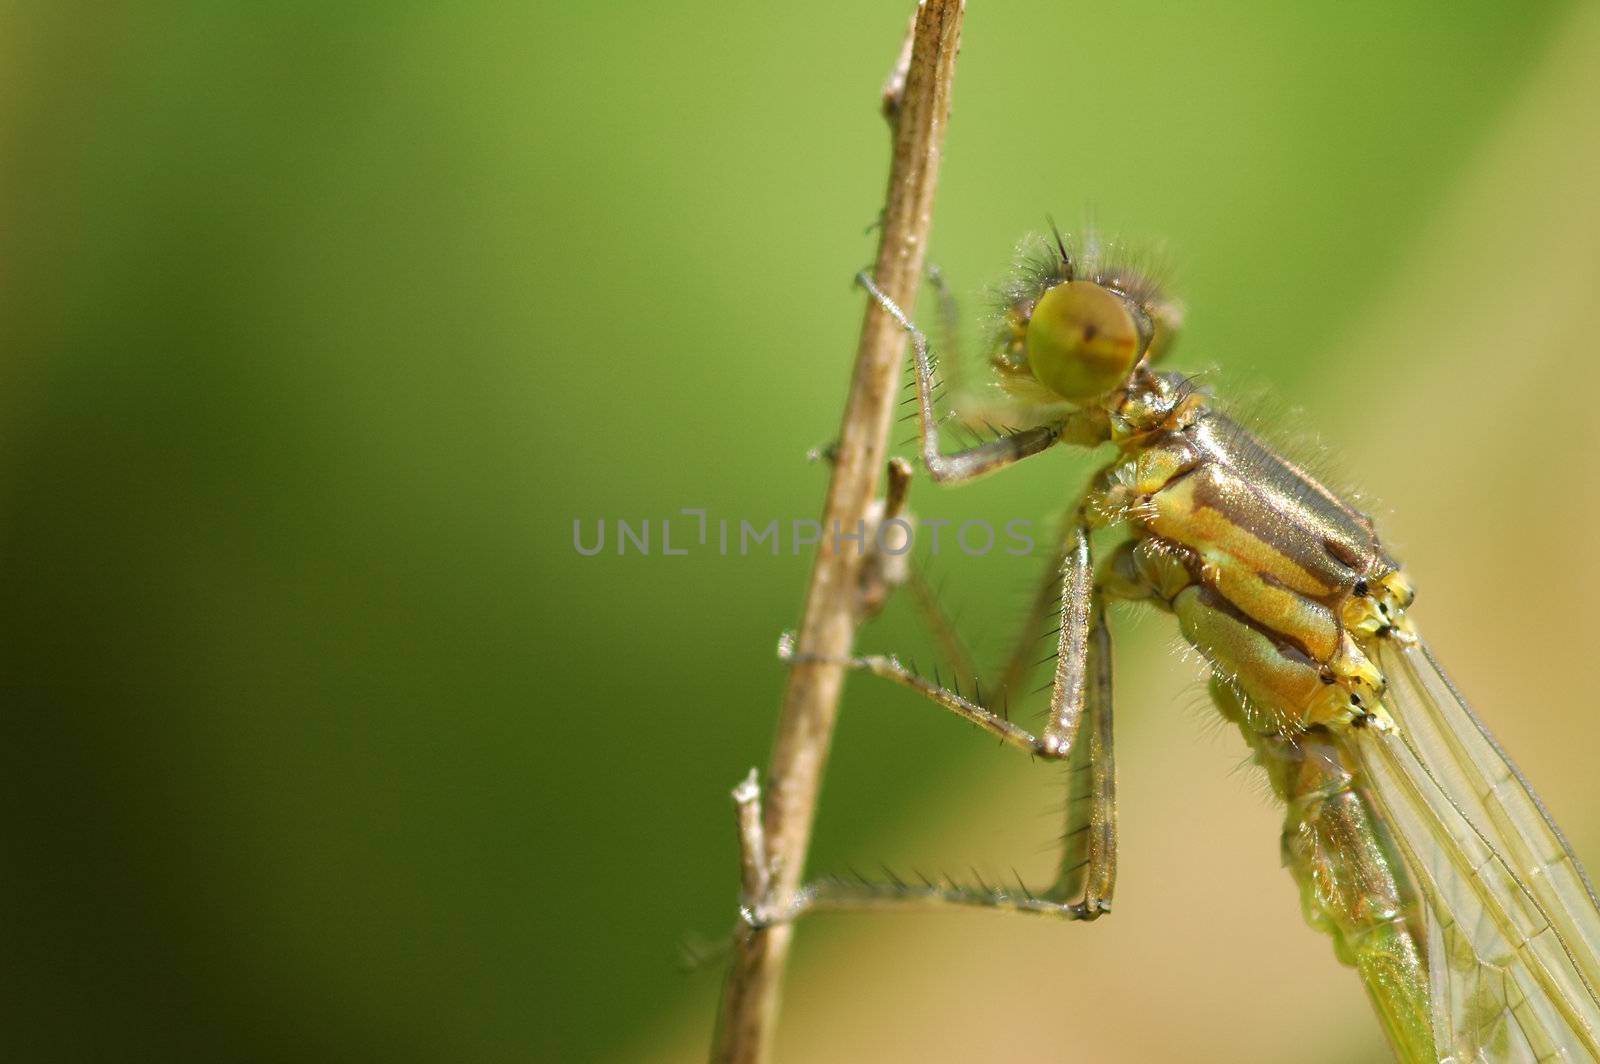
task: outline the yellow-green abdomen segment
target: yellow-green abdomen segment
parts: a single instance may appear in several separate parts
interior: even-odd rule
[[[1383,821],[1362,792],[1359,776],[1348,757],[1348,747],[1323,728],[1287,740],[1244,729],[1286,810],[1281,856],[1299,886],[1302,912],[1309,925],[1332,936],[1339,960],[1357,969],[1398,1059],[1409,1062],[1437,1061],[1431,1022],[1428,971],[1422,943],[1426,941],[1414,890]],[[1240,712],[1233,689],[1214,681],[1212,696],[1229,716]]]

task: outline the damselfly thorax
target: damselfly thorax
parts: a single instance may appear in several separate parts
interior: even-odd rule
[[[1392,989],[1375,1003],[1393,1042],[1414,1055],[1430,1051],[1420,908],[1379,816],[1358,787],[1359,767],[1348,760],[1337,737],[1346,729],[1395,727],[1383,698],[1389,684],[1373,660],[1375,640],[1414,641],[1405,612],[1414,597],[1408,581],[1379,543],[1369,519],[1186,389],[1180,377],[1138,381],[1129,391],[1153,391],[1129,403],[1136,416],[1114,420],[1123,455],[1105,471],[1088,507],[1101,522],[1126,524],[1134,534],[1112,556],[1103,585],[1112,597],[1149,600],[1176,615],[1184,636],[1211,664],[1214,703],[1244,732],[1288,812],[1283,837],[1284,860],[1299,881],[1307,920],[1333,936],[1341,959],[1358,967],[1368,984]]]
[[[1258,725],[1269,733],[1327,727],[1389,726],[1392,721],[1382,703],[1385,681],[1363,643],[1375,638],[1411,638],[1404,611],[1413,598],[1408,582],[1379,546],[1370,521],[1185,388],[1180,377],[1149,374],[1133,381],[1110,421],[1123,456],[1101,474],[1085,505],[1091,525],[1124,524],[1133,535],[1115,553],[1103,587],[1112,597],[1154,600],[1176,615],[1187,640],[1271,718]]]

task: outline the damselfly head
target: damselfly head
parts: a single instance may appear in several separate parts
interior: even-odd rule
[[[1002,372],[1002,382],[1017,395],[1089,404],[1123,387],[1137,368],[1166,353],[1181,319],[1181,309],[1165,297],[1147,271],[1111,264],[1106,248],[1090,236],[1075,254],[1058,231],[1051,242],[1034,241],[1020,258],[1018,272],[1002,294],[1000,337],[992,362]]]
[[[1024,348],[1028,365],[1037,380],[1059,396],[1073,402],[1085,402],[1104,395],[1123,384],[1148,347],[1152,329],[1149,319],[1130,299],[1091,280],[1063,281],[1043,293],[1033,306],[1025,329]]]

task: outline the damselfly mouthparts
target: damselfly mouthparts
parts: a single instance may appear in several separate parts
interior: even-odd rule
[[[916,409],[924,464],[934,481],[957,483],[990,473],[1062,444],[1116,449],[1072,506],[1034,609],[1060,618],[1047,722],[1038,735],[1013,722],[1004,707],[1030,653],[1021,648],[986,694],[948,689],[887,656],[853,657],[847,665],[893,680],[1036,757],[1071,762],[1086,800],[1072,803],[1057,880],[1044,890],[935,882],[824,880],[746,912],[756,924],[789,919],[816,908],[971,905],[1091,920],[1111,910],[1116,858],[1109,600],[1148,602],[1175,616],[1183,636],[1209,664],[1214,705],[1242,733],[1287,809],[1282,845],[1310,923],[1333,938],[1338,957],[1358,970],[1396,1055],[1404,1061],[1600,1060],[1600,905],[1575,856],[1526,781],[1453,687],[1413,627],[1411,582],[1383,546],[1369,518],[1217,409],[1211,397],[1182,375],[1155,369],[1180,324],[1178,308],[1149,277],[1113,262],[1093,243],[1076,255],[1058,238],[1037,246],[1007,292],[991,366],[1011,402],[1010,428],[990,442],[949,454],[941,453],[932,356],[925,335],[864,274],[859,281],[913,338]],[[808,659],[786,640],[780,652],[796,665]]]

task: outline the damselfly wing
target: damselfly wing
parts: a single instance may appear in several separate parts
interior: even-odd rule
[[[1426,935],[1431,1029],[1439,1060],[1600,1060],[1600,917],[1593,889],[1575,855],[1525,779],[1444,674],[1425,643],[1393,641],[1380,648],[1379,662],[1390,682],[1388,705],[1397,725],[1390,734],[1361,736],[1355,744],[1368,791],[1402,853],[1417,891]]]

